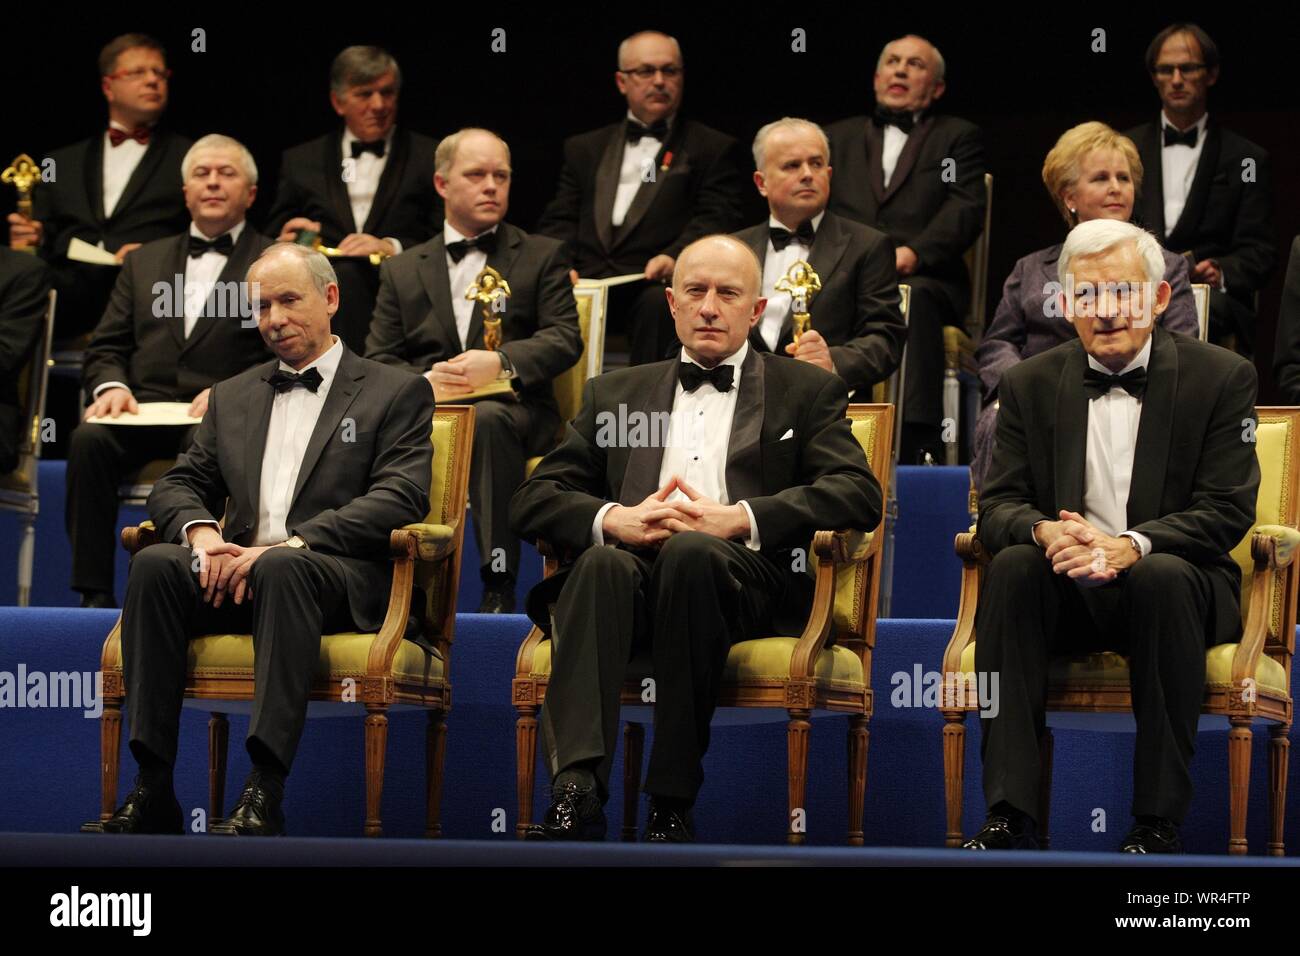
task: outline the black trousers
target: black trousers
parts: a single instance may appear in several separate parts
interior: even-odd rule
[[[520,555],[520,539],[509,530],[509,506],[512,495],[524,479],[527,458],[544,454],[553,446],[560,422],[559,415],[553,408],[526,402],[483,400],[475,404],[475,435],[471,455],[469,497],[483,576],[497,572],[501,564],[494,562],[494,555],[504,555],[505,571],[517,580]]]
[[[163,427],[117,426],[81,423],[73,431],[69,446],[66,480],[65,524],[72,548],[72,588],[76,590],[114,592],[114,551],[117,544],[118,489],[126,477],[153,460],[176,457],[189,446],[196,427]]]
[[[681,347],[665,294],[666,285],[660,282],[639,281],[609,288],[608,313],[611,325],[618,329],[626,329],[629,339],[629,364],[633,366],[661,361]]]
[[[1132,814],[1161,816],[1181,823],[1189,807],[1193,789],[1189,770],[1204,692],[1206,647],[1213,630],[1214,593],[1207,572],[1179,557],[1157,552],[1137,561],[1125,579],[1094,589],[1081,588],[1064,575],[1055,575],[1042,549],[1025,543],[1000,551],[986,570],[977,613],[976,671],[980,674],[998,674],[997,714],[981,720],[984,793],[989,807],[1003,801],[1032,816],[1038,815],[1040,772],[1038,741],[1044,728],[1049,657],[1089,650],[1113,650],[1128,656],[1136,732]]]
[[[209,633],[253,633],[255,689],[248,739],[257,741],[287,768],[291,766],[301,736],[322,633],[356,630],[348,608],[342,564],[327,554],[283,547],[266,550],[248,573],[254,597],[236,606],[229,595],[218,609],[204,602],[191,549],[174,544],[156,544],[141,551],[133,559],[122,617],[122,651],[131,747],[138,754],[140,745],[169,764],[175,763],[189,640]]]
[[[918,464],[927,450],[937,462],[942,460],[942,398],[944,367],[943,327],[947,325],[965,327],[968,304],[960,298],[954,283],[931,277],[914,275],[900,278],[912,287],[908,324],[900,464]]]
[[[553,776],[574,763],[594,760],[602,798],[608,794],[608,782],[619,731],[620,694],[634,649],[648,643],[653,663],[654,695],[654,739],[644,788],[649,794],[694,801],[703,780],[702,760],[710,740],[710,724],[731,643],[770,634],[772,612],[785,592],[786,573],[767,557],[740,544],[693,531],[672,536],[657,553],[609,546],[592,546],[579,557],[561,591],[555,613],[553,668],[543,713],[544,742]]]

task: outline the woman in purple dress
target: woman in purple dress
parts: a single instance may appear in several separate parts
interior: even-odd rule
[[[998,406],[997,391],[1002,373],[1016,363],[1075,337],[1075,331],[1061,311],[1057,295],[1060,290],[1057,268],[1061,242],[1019,259],[1005,283],[1003,296],[976,352],[984,399],[975,434],[971,471],[976,490],[980,490],[991,456]],[[1143,167],[1135,143],[1102,122],[1083,123],[1065,132],[1047,155],[1042,172],[1043,182],[1070,229],[1082,222],[1102,218],[1129,221],[1143,177]],[[1173,289],[1169,306],[1158,320],[1166,330],[1197,336],[1198,324],[1186,259],[1165,249],[1165,279]]]

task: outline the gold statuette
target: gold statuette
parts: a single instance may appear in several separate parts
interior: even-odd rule
[[[792,297],[793,331],[794,342],[797,344],[802,334],[807,331],[810,325],[810,310],[812,299],[821,288],[821,280],[810,264],[803,260],[797,260],[790,267],[786,274],[774,284],[775,291],[788,292]]]
[[[9,167],[0,172],[0,181],[14,186],[18,194],[16,210],[19,214],[29,221],[32,221],[32,204],[31,193],[35,184],[41,181],[41,170],[28,154],[19,154]],[[22,251],[35,253],[35,246],[25,246]]]
[[[508,299],[512,294],[508,283],[496,269],[486,265],[465,293],[465,298],[480,302],[484,325],[484,345],[486,350],[495,351],[501,343],[501,315],[505,310]]]
[[[323,241],[317,233],[303,229],[299,234],[296,244],[307,245],[315,251],[330,258],[364,258],[359,256],[352,256],[344,253],[336,247],[328,247],[324,245]],[[371,264],[377,266],[389,255],[384,252],[376,252],[364,257],[368,259]]]

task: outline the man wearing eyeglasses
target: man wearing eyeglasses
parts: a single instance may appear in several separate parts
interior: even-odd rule
[[[664,291],[681,250],[703,235],[733,231],[741,225],[740,212],[744,189],[738,144],[733,138],[679,115],[684,85],[683,58],[676,38],[648,30],[629,37],[620,44],[615,82],[628,106],[626,120],[569,138],[564,145],[564,162],[556,194],[537,224],[536,232],[567,241],[573,250],[577,274],[588,279],[640,273],[644,281],[611,289],[610,316],[627,317],[631,365],[661,360],[676,338]]]
[[[1127,131],[1138,147],[1147,176],[1147,186],[1139,200],[1135,217],[1169,249],[1187,257],[1193,282],[1210,285],[1210,340],[1251,356],[1255,343],[1255,296],[1275,267],[1276,251],[1271,212],[1271,186],[1268,155],[1261,147],[1209,120],[1207,109],[1208,93],[1219,77],[1219,51],[1210,36],[1196,24],[1176,23],[1159,32],[1146,51],[1146,65],[1163,105],[1161,119]]]
[[[189,223],[179,171],[191,141],[158,126],[167,106],[170,74],[163,45],[147,34],[124,34],[107,43],[98,57],[101,86],[109,111],[108,128],[84,141],[50,152],[41,164],[53,174],[34,188],[32,220],[14,212],[8,216],[10,246],[14,248],[35,247],[51,265],[58,296],[55,337],[66,338],[90,331],[103,313],[118,272],[116,267],[68,260],[68,247],[74,237],[113,254],[118,262],[141,244],[183,231]]]

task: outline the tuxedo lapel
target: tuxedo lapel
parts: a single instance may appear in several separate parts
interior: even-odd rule
[[[742,363],[739,387],[728,444],[725,477],[728,501],[734,503],[745,499],[759,497],[766,493],[762,484],[760,440],[765,411],[765,364],[759,353],[750,349]]]
[[[84,174],[87,195],[90,206],[89,212],[98,227],[102,230],[106,219],[103,208],[103,189],[104,135],[102,131],[97,137],[92,137],[88,142],[84,161],[85,165]]]
[[[290,504],[290,511],[315,467],[326,445],[338,428],[341,420],[359,392],[364,373],[356,368],[357,358],[345,347],[333,382],[330,387],[315,427],[310,438],[299,469]]]
[[[275,391],[268,383],[271,375],[278,367],[278,360],[273,360],[262,367],[261,383],[253,389],[247,400],[244,426],[246,435],[245,458],[248,480],[247,499],[250,503],[250,518],[255,525],[259,511],[260,493],[260,481],[270,417]]]
[[[654,440],[656,432],[654,413],[672,412],[678,379],[677,372],[678,356],[663,365],[658,377],[647,377],[646,399],[639,410],[647,423],[648,442],[630,448],[620,488],[619,503],[628,506],[635,506],[656,490],[664,451],[663,443],[668,435],[661,434]]]
[[[878,206],[883,202],[885,193],[882,155],[883,151],[883,138],[881,130],[868,118],[864,134],[866,153],[868,178],[872,193]]]
[[[1168,236],[1170,248],[1178,251],[1192,247],[1191,236],[1197,224],[1201,221],[1210,190],[1210,186],[1218,168],[1221,140],[1220,131],[1207,121],[1206,138],[1183,210]]]
[[[1087,366],[1086,354],[1081,343],[1076,341],[1066,360],[1057,389],[1055,417],[1056,427],[1054,453],[1055,504],[1057,509],[1065,509],[1082,513],[1088,415],[1088,394],[1083,387],[1084,371]]]
[[[1178,362],[1177,347],[1168,334],[1158,328],[1154,331],[1147,379],[1136,441],[1127,511],[1129,528],[1158,517],[1169,459],[1169,449],[1176,415],[1175,400],[1178,383]]]
[[[189,236],[185,233],[172,238],[172,248],[164,253],[164,277],[168,284],[180,283],[179,303],[172,297],[173,293],[168,294],[174,306],[179,305],[175,313],[167,319],[167,327],[178,347],[183,350],[186,346],[184,328],[185,324],[184,305],[185,301],[184,284],[186,280]]]
[[[896,194],[907,179],[915,165],[922,147],[934,124],[933,117],[926,117],[914,125],[900,154],[888,187],[885,191],[881,203],[885,203]]]
[[[406,130],[398,128],[392,137],[390,154],[380,177],[375,196],[362,231],[368,234],[379,235],[382,223],[394,199],[398,194],[411,151],[409,134]]]
[[[663,181],[671,172],[663,168],[665,157],[671,153],[673,165],[686,161],[684,142],[685,136],[685,120],[678,119],[669,135],[655,156],[652,177],[649,181],[642,181],[629,207],[623,223],[617,230],[616,244],[633,231],[650,208],[662,186]]]
[[[523,240],[522,235],[503,221],[498,227],[497,246],[487,257],[486,265],[495,269],[509,283],[512,268],[518,256]],[[484,348],[482,307],[475,303],[467,333],[467,349]],[[510,304],[507,298],[504,312],[500,314],[504,324],[509,315]]]
[[[1140,156],[1144,169],[1144,178],[1142,194],[1143,225],[1154,234],[1163,245],[1165,241],[1166,229],[1164,212],[1162,154],[1163,125],[1159,122],[1149,128],[1154,131],[1139,143]]]
[[[825,284],[835,272],[844,256],[849,244],[850,234],[842,228],[839,220],[834,214],[827,212],[816,232],[809,254],[809,262],[813,269]],[[811,327],[816,327],[818,295],[814,294],[809,305],[809,311],[811,318]],[[787,324],[792,320],[788,314]]]
[[[452,302],[452,294],[446,262],[445,236],[441,232],[420,251],[422,260],[417,271],[430,305],[429,312],[434,327],[442,330],[443,359],[459,353],[460,345]]]
[[[155,130],[151,136],[148,147],[133,171],[117,203],[108,218],[111,219],[129,208],[144,188],[159,172],[167,146],[169,137],[165,131]],[[101,149],[103,141],[100,137]],[[102,209],[102,198],[100,204]]]
[[[612,127],[596,171],[594,203],[595,228],[602,247],[607,251],[613,247],[613,234],[612,213],[621,167],[625,140],[624,125],[620,123]]]
[[[342,130],[340,129],[323,139],[323,154],[321,160],[321,172],[325,181],[325,192],[327,203],[332,210],[338,222],[342,224],[344,235],[339,236],[335,243],[342,240],[345,235],[358,231],[354,222],[350,200],[342,176]]]

